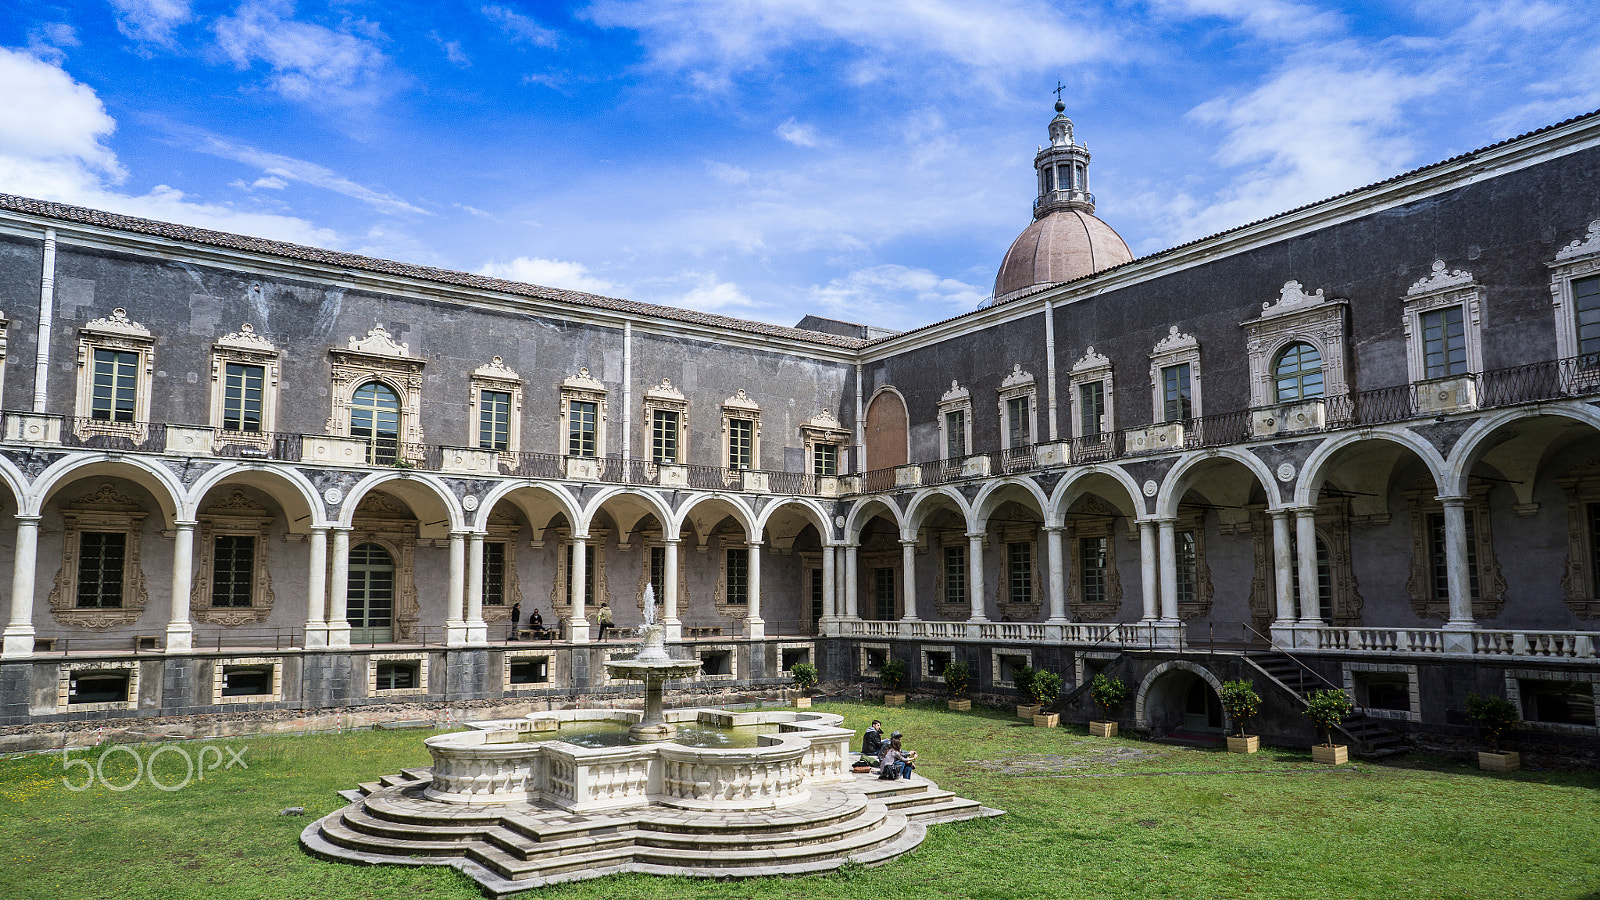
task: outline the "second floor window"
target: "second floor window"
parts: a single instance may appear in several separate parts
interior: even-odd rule
[[[726,568],[727,604],[749,605],[749,584],[748,580],[749,564],[749,548],[738,547],[726,549]]]
[[[1033,600],[1032,563],[1032,544],[1027,542],[1013,542],[1008,545],[1009,591],[1009,600],[1013,603],[1029,603]]]
[[[1423,313],[1420,317],[1423,340],[1422,345],[1425,377],[1430,379],[1465,374],[1468,370],[1467,350],[1464,327],[1463,311],[1460,306],[1451,306]]]
[[[1184,421],[1192,418],[1192,399],[1191,370],[1189,364],[1185,363],[1161,368],[1163,400],[1163,421],[1170,422]]]
[[[813,467],[813,476],[836,476],[839,472],[839,447],[834,444],[818,444],[814,446]]]
[[[945,413],[946,449],[946,459],[958,459],[967,456],[966,435],[966,415],[964,410],[958,410]]]
[[[593,458],[597,455],[596,440],[597,403],[588,401],[573,401],[570,405],[569,417],[568,456]]]
[[[679,460],[678,438],[679,434],[679,414],[677,410],[655,409],[652,414],[651,435],[652,461],[658,464],[677,464]]]
[[[1030,428],[1031,415],[1030,396],[1013,397],[1007,401],[1007,407],[1009,434],[1009,446],[1013,448],[1023,447],[1032,443]]]
[[[960,606],[967,604],[966,548],[958,546],[944,547],[944,572],[945,580],[944,601],[948,604]]]
[[[1177,597],[1179,603],[1194,603],[1198,601],[1199,579],[1196,537],[1193,531],[1184,530],[1176,533],[1175,550]]]
[[[1442,512],[1428,514],[1430,594],[1434,599],[1444,601],[1449,600],[1447,538],[1445,516]],[[1476,601],[1480,599],[1480,585],[1477,546],[1476,517],[1471,509],[1465,512],[1466,545],[1470,600]]]
[[[742,470],[753,469],[753,455],[754,421],[747,419],[730,419],[728,423],[729,444],[728,449],[729,468]]]
[[[668,548],[664,546],[652,546],[650,550],[650,568],[649,583],[653,590],[654,596],[657,603],[663,603],[665,595],[665,573]]]
[[[255,566],[256,537],[248,535],[220,535],[214,538],[211,601],[212,607],[252,607]]]
[[[1324,396],[1324,382],[1321,356],[1313,346],[1304,342],[1295,342],[1279,354],[1274,369],[1274,387],[1276,402],[1285,403],[1320,397]]]
[[[1107,573],[1107,545],[1108,539],[1105,535],[1079,538],[1079,571],[1083,602],[1089,603],[1104,603],[1109,599]]]
[[[506,583],[507,546],[505,542],[496,541],[483,543],[482,601],[484,605],[499,606],[505,605]]]
[[[96,420],[120,422],[135,422],[137,374],[139,353],[102,349],[95,349],[94,360],[91,417]]]
[[[1097,437],[1104,431],[1105,411],[1104,381],[1095,381],[1079,385],[1079,393],[1081,416],[1080,425],[1082,437]]]
[[[374,381],[362,385],[354,394],[351,401],[350,436],[366,440],[367,446],[367,462],[380,464],[394,464],[398,458],[400,423],[400,402],[394,391],[382,383]]]
[[[479,396],[479,437],[478,446],[482,449],[505,451],[510,448],[510,414],[512,397],[509,392],[494,390],[481,390]]]
[[[1600,275],[1572,280],[1572,287],[1576,316],[1578,354],[1585,356],[1600,354]]]
[[[262,420],[265,370],[262,366],[230,363],[226,365],[224,390],[222,430],[226,431],[250,433],[262,432]]]

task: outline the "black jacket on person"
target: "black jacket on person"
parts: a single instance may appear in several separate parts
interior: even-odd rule
[[[875,757],[880,756],[885,744],[881,731],[869,727],[864,734],[861,755]]]

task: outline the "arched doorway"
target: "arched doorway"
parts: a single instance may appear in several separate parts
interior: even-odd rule
[[[908,417],[905,403],[897,391],[886,389],[879,392],[873,399],[868,409],[865,423],[865,469],[871,471],[905,465],[908,461]]]
[[[347,605],[347,617],[351,627],[351,643],[376,643],[393,641],[393,626],[396,566],[392,557],[385,548],[376,543],[368,542],[352,548],[349,555]]]

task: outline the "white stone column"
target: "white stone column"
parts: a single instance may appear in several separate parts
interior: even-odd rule
[[[1320,611],[1315,524],[1316,508],[1298,508],[1294,511],[1296,535],[1295,544],[1300,603],[1299,618],[1302,624],[1315,627],[1322,625]]]
[[[1176,544],[1175,519],[1167,518],[1158,520],[1160,581],[1161,589],[1161,619],[1164,624],[1173,624],[1179,621],[1179,609],[1177,591]]]
[[[902,540],[903,594],[903,609],[902,622],[918,622],[917,607],[915,553],[917,540]]]
[[[837,561],[835,547],[831,544],[824,544],[822,551],[822,582],[823,610],[822,619],[818,624],[818,633],[831,634],[834,621],[837,617],[838,602],[835,593],[837,585],[835,570]]]
[[[350,529],[345,527],[332,528],[333,544],[331,549],[332,565],[329,589],[330,608],[327,627],[327,648],[332,649],[348,649],[350,645],[351,628],[347,618],[350,541]]]
[[[192,652],[193,628],[190,619],[190,611],[193,569],[193,550],[195,531],[195,522],[175,522],[175,528],[171,582],[170,616],[166,632],[166,652],[170,654],[186,654]]]
[[[589,623],[586,617],[587,612],[585,598],[587,571],[587,537],[574,536],[571,540],[572,562],[569,578],[572,594],[571,612],[568,623],[568,640],[573,643],[586,643],[590,641]]]
[[[1269,513],[1272,518],[1272,573],[1277,591],[1278,603],[1277,621],[1271,624],[1274,630],[1294,627],[1294,556],[1290,543],[1290,511],[1286,509],[1275,509]],[[1293,645],[1293,634],[1274,634],[1274,639],[1281,637]]]
[[[1153,622],[1159,618],[1159,597],[1158,528],[1154,520],[1140,522],[1141,585],[1142,589],[1143,611],[1142,619],[1146,622]]]
[[[483,554],[483,533],[470,533],[468,537],[465,632],[467,646],[485,646],[488,641],[488,629],[483,617]]]
[[[1047,624],[1059,625],[1068,623],[1066,613],[1066,562],[1063,550],[1063,526],[1045,526],[1049,575],[1049,613]]]
[[[968,533],[969,549],[968,567],[969,571],[969,585],[970,623],[985,623],[990,621],[985,614],[983,560],[983,548],[984,534]]]
[[[854,544],[848,544],[845,550],[845,588],[846,618],[856,622],[860,620],[859,611],[858,546]]]
[[[39,516],[18,516],[16,520],[16,532],[10,615],[3,637],[3,649],[0,653],[0,658],[19,659],[31,657],[34,651],[36,632],[32,622],[39,520]]]
[[[449,647],[460,647],[466,645],[467,639],[464,605],[466,582],[466,560],[465,533],[453,532],[449,534],[448,552],[449,578],[446,597],[446,627],[445,644]]]
[[[1448,594],[1449,598],[1448,620],[1445,627],[1449,631],[1472,631],[1475,627],[1472,604],[1465,503],[1467,499],[1459,497],[1441,498],[1444,514]],[[1471,652],[1470,638],[1451,642],[1456,646],[1446,646],[1452,652]]]
[[[663,593],[663,616],[662,621],[664,639],[670,641],[682,641],[682,625],[678,608],[678,571],[680,542],[679,538],[664,538]]]
[[[761,555],[762,541],[752,541],[747,543],[748,552],[747,559],[747,595],[748,599],[747,614],[745,618],[745,637],[751,639],[760,639],[764,637],[764,621],[761,616],[761,590],[760,586],[761,568]]]
[[[328,647],[327,598],[327,573],[328,529],[324,527],[313,527],[309,535],[307,609],[304,643],[305,649],[322,649]]]

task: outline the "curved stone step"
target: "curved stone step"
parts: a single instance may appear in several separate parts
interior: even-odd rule
[[[640,829],[637,843],[644,847],[667,849],[688,849],[696,847],[736,849],[751,848],[782,848],[835,841],[874,827],[887,816],[888,810],[880,804],[866,804],[859,808],[856,815],[845,819],[831,818],[815,825],[777,833],[766,832],[745,834],[733,833],[708,833],[660,832],[649,829]]]

